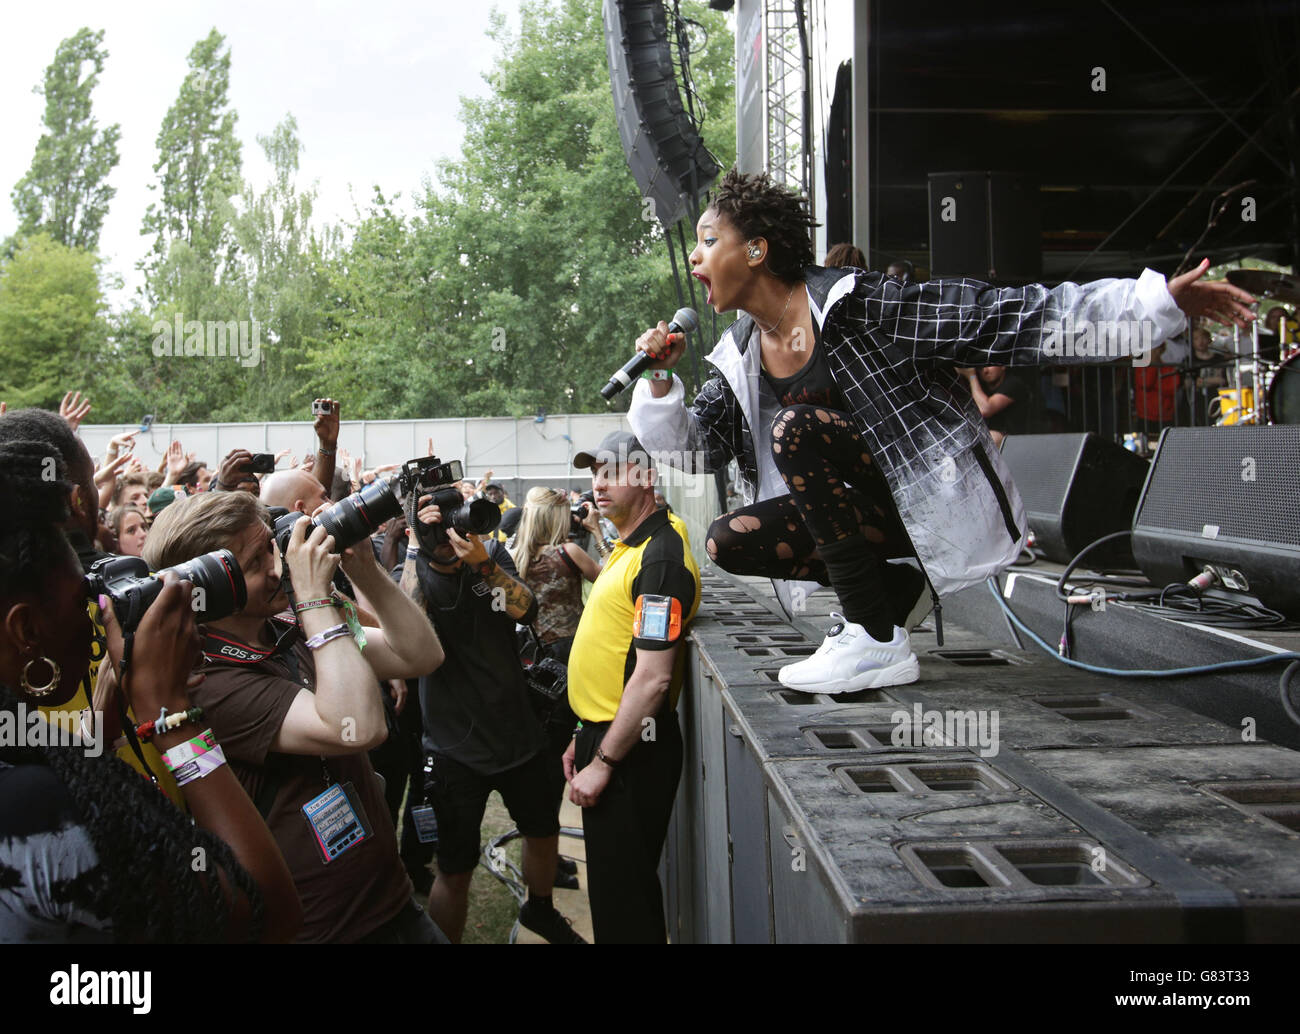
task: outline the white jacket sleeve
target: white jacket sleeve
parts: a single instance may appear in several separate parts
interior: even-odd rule
[[[700,434],[694,415],[685,405],[684,382],[674,374],[668,394],[660,398],[655,398],[646,379],[639,379],[633,390],[632,402],[628,414],[629,421],[638,440],[654,457],[656,462],[694,473],[704,470],[699,451]]]

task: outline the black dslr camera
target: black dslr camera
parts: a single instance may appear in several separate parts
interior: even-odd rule
[[[581,494],[578,502],[571,504],[571,518],[568,538],[580,541],[590,533],[582,523],[588,514],[588,510],[595,508],[594,493],[589,490]]]
[[[111,600],[115,616],[124,635],[135,631],[147,610],[163,589],[162,575],[168,571],[193,585],[192,605],[197,623],[218,621],[241,610],[247,602],[247,592],[243,574],[230,550],[221,549],[153,574],[143,559],[129,556],[105,557],[95,562],[86,577],[87,592],[92,598],[103,594]]]
[[[312,519],[307,535],[318,525],[334,537],[336,551],[341,552],[374,534],[384,523],[404,513],[423,547],[430,549],[446,539],[445,524],[454,527],[461,533],[486,534],[495,529],[500,520],[500,509],[488,500],[480,499],[464,503],[455,483],[464,477],[460,461],[443,462],[435,456],[408,460],[397,473],[389,478],[376,480]],[[290,512],[276,519],[273,533],[283,557],[293,528],[303,515],[297,512]],[[422,498],[439,506],[443,515],[443,525],[422,525],[416,517]]]

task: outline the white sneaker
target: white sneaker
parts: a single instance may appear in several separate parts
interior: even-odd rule
[[[822,644],[811,657],[780,669],[778,676],[780,683],[788,688],[807,693],[839,694],[864,689],[903,685],[918,681],[920,664],[911,648],[907,631],[895,625],[892,640],[886,643],[878,642],[860,625],[848,622],[841,614],[831,613],[838,621],[829,631]]]

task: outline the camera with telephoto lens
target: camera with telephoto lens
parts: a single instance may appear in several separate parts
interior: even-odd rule
[[[422,546],[430,548],[447,539],[441,525],[421,525],[415,516],[422,498],[432,495],[431,502],[439,506],[443,514],[443,523],[456,528],[459,533],[486,534],[495,529],[500,520],[499,507],[482,498],[464,504],[460,491],[454,485],[464,477],[460,461],[443,462],[435,456],[409,460],[391,478],[377,479],[312,519],[306,535],[319,525],[334,537],[334,550],[340,553],[374,534],[383,524],[405,512],[410,526],[415,528]],[[273,534],[284,557],[292,530],[303,514],[291,511],[275,520]]]
[[[161,577],[169,571],[192,584],[191,606],[197,623],[219,621],[239,611],[247,604],[247,592],[243,574],[232,552],[226,549],[221,549],[152,574],[143,558],[113,555],[94,562],[86,578],[87,593],[92,598],[102,595],[111,600],[114,614],[124,635],[135,631],[146,612],[165,586]]]

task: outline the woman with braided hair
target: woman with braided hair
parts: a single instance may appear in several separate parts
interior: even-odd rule
[[[635,390],[628,418],[641,445],[670,463],[708,472],[738,461],[744,506],[713,521],[706,544],[711,559],[730,572],[828,583],[838,595],[842,613],[816,654],[779,672],[783,685],[807,692],[837,693],[914,682],[919,670],[907,633],[930,599],[980,582],[1015,562],[1027,533],[1026,511],[957,368],[1117,361],[1142,352],[1126,332],[1111,355],[1061,345],[1060,327],[1140,325],[1156,345],[1183,328],[1183,312],[1245,325],[1252,296],[1226,283],[1198,283],[1209,262],[1169,282],[1149,269],[1139,279],[998,289],[967,278],[916,283],[860,269],[825,269],[814,265],[807,200],[767,178],[730,171],[699,221],[690,266],[716,312],[742,311],[708,358],[718,371],[687,407],[682,382],[669,372],[685,350],[684,338],[670,342],[665,322],[642,333],[635,346],[656,359]],[[788,583],[777,585],[788,610],[799,597]],[[888,561],[916,557],[921,569]]]
[[[92,739],[59,747],[65,737],[38,715],[37,707],[69,702],[86,672],[93,644],[84,579],[75,554],[59,525],[68,518],[69,485],[61,459],[44,443],[19,440],[0,443],[0,641],[0,941],[80,941],[183,942],[291,939],[300,921],[299,904],[287,868],[262,820],[228,768],[214,763],[204,776],[186,782],[184,793],[192,820],[155,787]],[[189,601],[189,585],[171,577],[136,629],[126,687],[139,714],[181,713],[190,706],[187,693],[203,676],[190,674],[198,657],[198,640]],[[169,751],[204,731],[191,722],[153,737],[160,751]],[[110,609],[106,615],[109,658],[120,671],[122,639]]]

